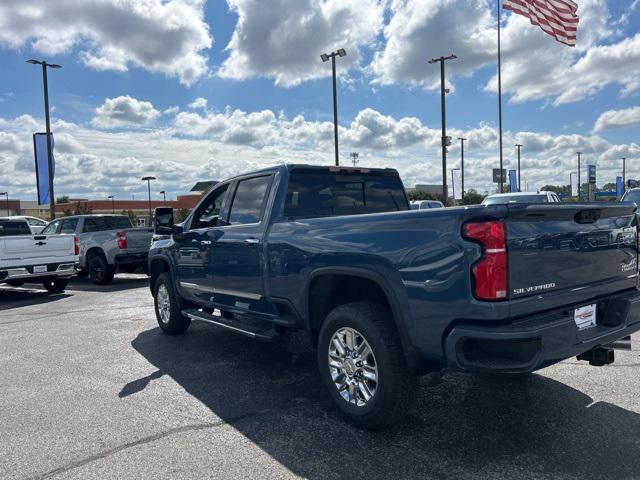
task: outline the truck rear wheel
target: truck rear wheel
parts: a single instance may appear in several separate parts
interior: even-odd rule
[[[334,401],[347,420],[359,427],[375,430],[383,428],[397,422],[410,410],[415,397],[416,379],[407,369],[400,340],[392,320],[392,313],[383,306],[372,302],[355,302],[336,307],[327,317],[320,331],[318,345],[318,360],[320,371]]]
[[[115,267],[108,264],[106,258],[101,254],[93,254],[89,260],[89,274],[93,281],[97,285],[107,285],[113,282],[112,281],[115,273]]]
[[[168,272],[164,272],[159,275],[154,286],[154,304],[156,317],[160,327],[165,333],[173,335],[182,334],[189,328],[191,321],[188,317],[183,316],[181,310],[181,302],[173,286],[172,278]]]
[[[43,285],[49,293],[62,293],[66,288],[68,284],[68,279],[64,278],[60,278],[56,279],[52,279],[43,281]]]

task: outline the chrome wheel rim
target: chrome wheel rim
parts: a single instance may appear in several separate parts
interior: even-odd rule
[[[170,317],[170,299],[168,291],[165,285],[161,284],[158,289],[157,294],[157,307],[160,319],[163,324],[169,323]]]
[[[376,359],[370,346],[364,336],[354,328],[344,327],[334,333],[329,344],[328,353],[329,368],[331,377],[338,392],[343,399],[350,404],[357,406],[365,406],[375,396],[378,385],[378,371]]]

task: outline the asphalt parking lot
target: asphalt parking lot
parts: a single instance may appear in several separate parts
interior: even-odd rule
[[[640,478],[640,339],[634,338],[634,352],[617,352],[616,364],[598,369],[572,359],[522,380],[444,373],[422,378],[418,406],[402,424],[378,433],[364,432],[343,423],[323,390],[312,353],[294,353],[280,345],[259,343],[209,325],[194,324],[184,337],[171,337],[161,334],[154,317],[146,276],[119,275],[112,286],[100,287],[76,278],[64,294],[50,295],[39,289],[0,287],[0,478],[102,479],[107,478],[457,478]]]

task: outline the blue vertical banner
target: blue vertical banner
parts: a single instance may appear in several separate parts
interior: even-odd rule
[[[616,179],[616,195],[618,198],[622,197],[623,193],[623,181],[622,176],[617,176]]]
[[[510,192],[516,192],[518,191],[517,180],[517,171],[515,170],[509,170],[508,175],[509,180]]]
[[[47,147],[47,133],[35,133],[33,136],[35,163],[38,198],[39,205],[46,205],[50,203],[49,178],[48,152]],[[54,141],[53,134],[51,134],[52,164],[52,177],[55,177],[55,159],[53,154],[54,146]]]

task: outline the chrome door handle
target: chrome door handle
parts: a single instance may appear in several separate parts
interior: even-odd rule
[[[211,245],[212,243],[212,241],[204,240],[199,243],[202,245]]]
[[[247,244],[257,244],[259,243],[259,239],[251,237],[249,238],[247,238],[243,241]]]

